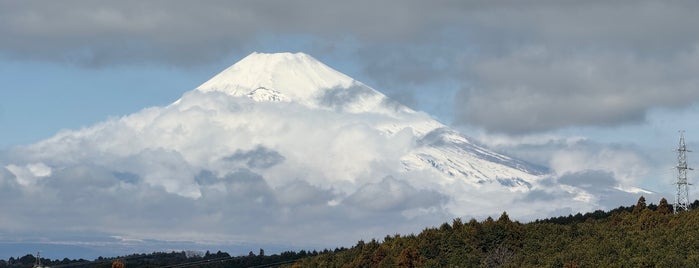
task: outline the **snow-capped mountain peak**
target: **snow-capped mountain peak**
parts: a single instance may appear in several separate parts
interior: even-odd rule
[[[588,185],[562,180],[558,183],[547,176],[547,170],[495,152],[439,122],[423,112],[411,110],[369,87],[301,53],[260,54],[253,53],[167,106],[153,107],[77,130],[65,130],[46,140],[14,149],[6,155],[0,154],[0,203],[7,201],[21,210],[0,222],[0,234],[34,219],[46,218],[44,211],[65,211],[53,214],[50,227],[25,229],[31,234],[59,226],[58,231],[98,230],[118,236],[128,235],[145,239],[206,241],[213,238],[223,241],[283,239],[289,241],[308,240],[287,229],[312,230],[316,237],[334,238],[336,234],[346,232],[359,235],[376,232],[381,235],[399,229],[384,222],[406,223],[404,230],[413,230],[441,220],[465,216],[485,216],[505,209],[514,216],[539,215],[588,207],[596,201]],[[135,225],[132,219],[137,215],[143,216]]]
[[[293,102],[312,109],[333,110],[339,114],[354,114],[361,113],[380,114],[387,117],[372,117],[377,121],[370,124],[372,128],[389,136],[408,130],[413,134],[418,146],[399,159],[405,171],[428,170],[435,171],[447,179],[460,179],[471,183],[498,182],[509,187],[525,189],[531,186],[530,182],[543,173],[526,163],[496,153],[474,143],[457,132],[452,130],[423,113],[416,112],[391,100],[381,93],[331,68],[308,55],[301,53],[277,53],[271,54],[253,53],[226,69],[197,88],[201,92],[219,91],[237,97],[246,97],[259,102]]]
[[[197,90],[205,92],[218,91],[234,96],[248,96],[258,101],[293,101],[305,104],[316,104],[321,95],[323,90],[340,88],[345,89],[359,83],[353,79],[331,68],[305,53],[252,53],[238,62],[224,70],[206,82],[197,87]]]

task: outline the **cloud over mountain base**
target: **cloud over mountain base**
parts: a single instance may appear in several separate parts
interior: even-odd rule
[[[306,54],[253,54],[168,106],[148,108],[127,116],[112,119],[78,130],[65,130],[46,140],[0,153],[0,215],[11,215],[0,222],[0,239],[16,242],[26,236],[37,241],[84,241],[83,236],[121,238],[107,243],[143,245],[160,241],[184,241],[217,245],[254,244],[277,244],[316,248],[350,245],[359,239],[379,238],[396,233],[411,233],[458,217],[479,219],[506,211],[513,219],[526,220],[612,207],[633,202],[638,196],[619,190],[625,182],[603,168],[594,172],[567,164],[568,158],[561,157],[556,169],[560,176],[508,156],[493,152],[429,117],[392,101],[380,93],[326,66]]]

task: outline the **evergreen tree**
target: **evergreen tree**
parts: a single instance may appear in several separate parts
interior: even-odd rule
[[[669,205],[666,199],[664,198],[662,198],[659,203],[658,207],[656,211],[660,213],[661,214],[667,214],[671,213],[672,208]]]
[[[646,201],[644,197],[645,196],[641,196],[638,200],[636,205],[634,206],[633,213],[639,213],[643,210],[646,209]]]

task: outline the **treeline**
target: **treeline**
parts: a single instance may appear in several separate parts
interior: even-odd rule
[[[614,214],[619,213],[623,211],[632,212],[635,206],[622,206],[608,211],[598,210],[592,212],[588,212],[584,214],[578,213],[574,215],[563,216],[555,217],[550,218],[541,220],[536,220],[536,222],[544,222],[562,224],[569,224],[577,222],[578,223],[586,221],[589,219],[603,219],[608,217]],[[666,199],[662,198],[658,205],[652,204],[647,205],[647,208],[654,211],[659,207],[657,206],[662,206],[670,210],[670,212],[674,212],[673,207],[668,204]],[[699,208],[699,200],[695,200],[693,203],[689,204],[689,208],[692,209]],[[645,202],[645,198],[644,198],[641,200]]]
[[[15,267],[33,267],[37,260],[36,257],[30,254],[24,255],[26,256],[15,258],[11,257],[7,260],[0,260],[0,268]],[[52,260],[44,258],[41,258],[41,263],[44,265],[51,266],[66,265],[78,263],[86,263],[90,261],[83,259],[72,259],[65,258],[62,260]]]
[[[42,258],[41,261],[42,265],[54,268],[101,268],[122,267],[116,264],[123,264],[123,267],[140,268],[160,267],[181,268],[187,267],[196,268],[214,268],[225,267],[229,268],[244,267],[278,267],[284,264],[288,264],[303,258],[315,256],[319,254],[317,251],[308,251],[302,250],[298,252],[292,251],[288,251],[278,254],[266,255],[262,248],[257,255],[252,252],[244,256],[232,256],[228,253],[219,251],[215,253],[193,254],[190,252],[156,252],[148,254],[136,254],[111,258],[106,258],[100,257],[92,261],[82,259],[76,260],[63,259],[63,260],[53,260]],[[30,254],[17,258],[10,258],[8,261],[0,260],[0,268],[27,268],[32,267],[36,262],[36,257]]]
[[[614,209],[606,212],[602,211],[551,218],[524,224],[511,220],[505,212],[496,220],[490,217],[480,222],[473,219],[467,222],[456,219],[437,228],[428,228],[418,234],[386,236],[381,242],[374,240],[368,242],[360,241],[352,248],[336,252],[329,252],[301,260],[286,267],[699,267],[699,210],[692,210],[675,214],[664,198],[657,204],[646,205],[645,197],[640,197],[636,205]]]

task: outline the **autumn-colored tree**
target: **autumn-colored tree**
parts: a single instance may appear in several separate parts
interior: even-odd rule
[[[113,262],[111,266],[113,268],[125,268],[125,264],[120,260],[117,260]]]
[[[401,252],[398,259],[398,267],[412,268],[419,267],[421,266],[420,255],[419,257],[418,252],[414,247],[410,246],[401,251]]]
[[[372,256],[371,261],[372,266],[378,266],[386,257],[388,253],[387,251],[383,246],[379,246],[374,252]]]

